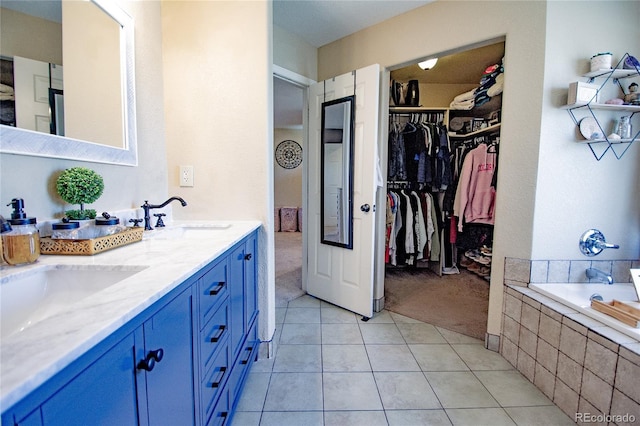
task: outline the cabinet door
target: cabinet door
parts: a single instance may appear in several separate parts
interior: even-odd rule
[[[257,290],[256,286],[257,280],[256,276],[257,248],[257,242],[256,233],[252,233],[247,239],[245,246],[245,271],[244,275],[245,279],[245,296],[246,330],[248,330],[251,325],[254,318],[257,313],[258,306],[257,301]]]
[[[231,315],[230,320],[231,338],[230,342],[232,354],[232,359],[235,359],[240,351],[243,338],[246,334],[245,305],[245,280],[244,276],[245,272],[244,266],[245,262],[245,244],[240,244],[233,249],[230,255],[230,266],[229,289],[230,297],[229,302]]]
[[[63,387],[52,397],[41,406],[43,424],[72,426],[101,425],[109,426],[116,425],[136,425],[140,424],[137,413],[138,409],[136,390],[136,374],[135,361],[136,357],[135,336],[131,334],[110,349],[96,361],[84,370],[70,382]]]
[[[144,323],[144,359],[152,359],[153,369],[147,366],[146,377],[146,396],[149,425],[171,424],[176,425],[189,425],[195,423],[195,402],[193,386],[193,351],[192,302],[193,298],[191,288],[177,297]]]

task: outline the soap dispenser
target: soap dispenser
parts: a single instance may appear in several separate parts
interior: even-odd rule
[[[11,205],[14,209],[8,222],[11,226],[11,230],[7,232],[3,232],[1,236],[3,249],[3,257],[6,262],[11,265],[16,265],[36,262],[40,254],[40,248],[39,233],[36,224],[36,217],[28,218],[24,210],[24,199],[14,198],[7,206]]]
[[[7,264],[4,259],[3,243],[3,239],[1,235],[12,230],[11,226],[8,221],[4,219],[4,218],[1,214],[0,217],[0,265],[7,265]]]

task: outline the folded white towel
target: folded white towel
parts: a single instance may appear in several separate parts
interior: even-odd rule
[[[453,101],[454,103],[466,101],[470,99],[474,99],[475,98],[475,94],[476,88],[473,89],[473,90],[466,92],[455,97],[454,97]]]
[[[458,102],[451,102],[450,107],[451,109],[462,110],[472,110],[475,105],[475,100],[473,99],[469,99],[469,100]]]

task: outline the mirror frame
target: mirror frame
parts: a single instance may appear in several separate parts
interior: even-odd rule
[[[90,0],[113,19],[121,26],[120,37],[121,75],[123,98],[123,119],[125,124],[123,137],[124,147],[120,148],[72,138],[26,130],[0,124],[0,153],[17,154],[22,155],[74,160],[131,166],[138,165],[135,88],[134,35],[134,19],[113,2],[106,0]]]
[[[321,162],[320,215],[320,223],[321,243],[338,247],[349,249],[353,249],[353,205],[354,159],[355,137],[354,133],[355,129],[355,95],[352,95],[322,103],[321,126]],[[324,231],[324,216],[325,198],[324,194],[325,186],[325,157],[324,153],[325,141],[325,108],[342,103],[349,104],[349,138],[345,141],[344,135],[342,143],[348,143],[349,151],[348,170],[348,205],[342,207],[347,209],[348,218],[347,223],[348,229],[346,229],[347,234],[347,238],[345,243],[335,241],[326,239]]]

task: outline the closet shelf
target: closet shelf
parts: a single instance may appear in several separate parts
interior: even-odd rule
[[[396,106],[390,106],[388,110],[392,113],[409,113],[432,112],[444,112],[449,110],[449,107],[421,107],[423,106],[418,107]]]
[[[449,137],[463,138],[467,138],[477,136],[483,134],[490,133],[497,130],[501,127],[501,123],[499,123],[480,129],[479,130],[464,134],[459,134],[454,132],[450,132],[448,133]]]

